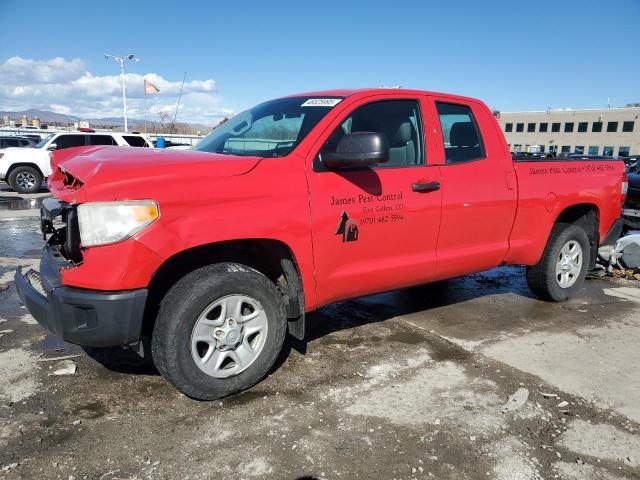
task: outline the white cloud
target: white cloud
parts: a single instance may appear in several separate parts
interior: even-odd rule
[[[80,59],[67,60],[60,57],[47,60],[32,60],[16,56],[6,59],[0,66],[0,110],[49,109],[57,112],[88,118],[115,117],[122,116],[121,75],[96,76],[87,70],[85,62]],[[159,88],[160,94],[147,95],[148,120],[156,120],[159,112],[174,113],[182,82],[169,80],[156,73],[142,75],[135,73],[125,73],[125,82],[129,117],[143,119],[145,112],[143,82],[145,78]],[[233,110],[224,107],[217,92],[216,83],[213,79],[195,80],[185,82],[178,115],[178,122],[194,122],[214,125],[223,117],[232,114]]]

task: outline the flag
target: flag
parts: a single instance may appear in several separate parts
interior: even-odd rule
[[[144,91],[145,95],[150,94],[159,93],[159,89],[153,84],[145,79],[144,80]]]

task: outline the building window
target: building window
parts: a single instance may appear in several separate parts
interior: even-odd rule
[[[562,146],[561,149],[561,153],[570,153],[571,146]]]
[[[607,130],[605,130],[609,133],[613,133],[617,132],[618,126],[618,122],[608,122],[607,125]]]
[[[622,132],[633,132],[634,128],[634,121],[624,121],[623,124],[622,128]]]
[[[516,132],[523,132],[524,130],[524,123],[517,123],[516,126]]]
[[[599,153],[599,147],[597,146],[589,146],[588,149],[588,154],[591,155],[598,155]]]
[[[539,132],[547,132],[548,130],[548,123],[540,123],[539,130]]]
[[[505,126],[505,132],[512,132],[513,130],[513,123],[506,123]]]
[[[560,132],[561,123],[552,123],[552,132]]]
[[[539,147],[539,151],[540,153],[544,153],[545,151],[545,145],[540,145]]]
[[[564,126],[564,131],[565,133],[569,133],[573,132],[574,128],[574,123],[572,122],[566,122]]]
[[[577,154],[584,154],[584,146],[576,146],[574,151],[576,155]]]
[[[527,128],[527,132],[532,133],[530,132],[535,132],[535,123],[528,123]]]
[[[613,152],[614,148],[613,146],[605,146],[603,149],[603,155],[606,156],[613,156]]]
[[[514,144],[513,147],[513,151],[515,152],[519,152],[521,151],[522,145],[520,144]]]
[[[551,145],[549,148],[549,152],[552,153],[556,153],[557,151],[557,147],[558,149],[557,145]]]
[[[597,122],[593,122],[592,127],[592,132],[593,132],[597,133],[602,132],[603,122],[599,122],[601,121]]]
[[[581,133],[589,131],[588,130],[588,122],[579,122],[578,125],[578,132],[582,132]]]
[[[620,146],[618,151],[618,155],[624,157],[628,157],[630,154],[630,147],[622,146]]]

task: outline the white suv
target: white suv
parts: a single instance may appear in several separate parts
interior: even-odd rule
[[[44,138],[32,148],[12,148],[0,149],[0,180],[4,180],[15,190],[20,193],[33,193],[39,190],[43,181],[51,174],[50,157],[50,151],[88,145],[106,145],[136,147],[152,147],[143,135],[131,133],[58,132]]]

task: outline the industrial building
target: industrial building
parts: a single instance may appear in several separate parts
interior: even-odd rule
[[[592,109],[581,110],[565,109],[525,112],[501,112],[496,115],[512,152],[534,152],[616,156],[640,155],[640,104],[633,104],[622,108]]]

